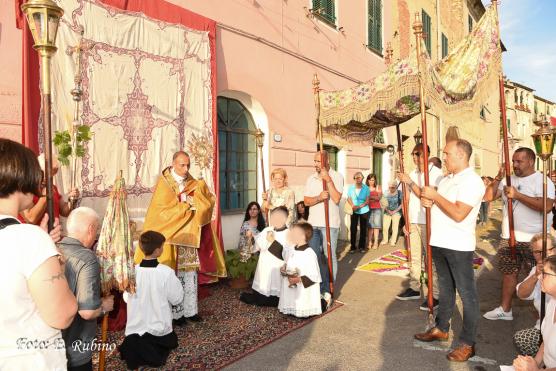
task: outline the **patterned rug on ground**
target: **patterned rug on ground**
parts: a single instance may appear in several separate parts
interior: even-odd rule
[[[301,319],[279,313],[276,308],[265,308],[246,305],[238,300],[240,291],[229,288],[226,284],[220,283],[210,287],[211,295],[200,301],[199,306],[199,315],[203,318],[203,322],[197,323],[188,322],[186,326],[175,328],[179,341],[179,345],[177,349],[171,352],[166,364],[161,370],[212,370],[224,367],[238,360],[272,342],[308,324],[321,316],[312,317],[307,319]],[[126,365],[120,358],[117,349],[107,353],[105,370],[113,371],[126,370]],[[107,343],[120,345],[124,336],[124,331],[109,332]],[[342,306],[341,302],[336,302],[324,315]],[[93,361],[96,370],[98,362],[98,352],[95,352]],[[150,370],[148,367],[140,370]],[[101,339],[100,332],[97,338]]]
[[[399,249],[373,260],[370,262],[357,267],[356,270],[374,273],[384,275],[389,275],[401,277],[405,277],[408,273],[409,269],[408,267],[407,250],[403,249]],[[484,265],[484,259],[479,256],[474,256],[473,262],[476,276]]]

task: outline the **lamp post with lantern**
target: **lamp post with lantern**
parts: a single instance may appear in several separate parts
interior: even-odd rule
[[[422,144],[422,140],[423,136],[419,128],[418,128],[416,133],[415,133],[413,137],[416,145]]]
[[[547,245],[547,197],[547,163],[551,158],[553,153],[555,141],[555,134],[549,123],[543,115],[540,120],[534,123],[540,128],[532,135],[537,156],[541,158],[543,162],[542,171],[543,169],[543,193],[542,197],[543,201],[543,215],[542,238],[542,259],[546,259]],[[545,315],[545,293],[542,291],[541,300],[541,312],[540,319],[541,325]]]
[[[265,195],[267,191],[266,187],[266,184],[264,168],[263,150],[264,142],[264,132],[259,128],[258,127],[255,133],[256,144],[258,149],[258,154],[260,161],[261,172],[262,184],[263,192]],[[268,222],[268,211],[265,212],[265,217]]]
[[[20,6],[26,17],[34,42],[33,48],[38,52],[40,59],[40,75],[41,81],[40,85],[42,100],[43,147],[45,158],[45,172],[44,176],[46,185],[47,199],[48,227],[49,231],[52,230],[54,222],[53,193],[52,156],[51,115],[51,94],[50,71],[50,62],[51,58],[57,51],[55,44],[57,32],[60,20],[64,12],[59,6],[51,0],[30,0]]]

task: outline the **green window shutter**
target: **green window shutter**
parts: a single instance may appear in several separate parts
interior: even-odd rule
[[[368,0],[368,47],[382,54],[382,0]]]
[[[335,12],[335,0],[313,0],[313,10],[314,14],[316,14],[321,18],[326,21],[334,25],[336,21]]]
[[[448,54],[448,38],[442,33],[441,37],[442,41],[442,58],[445,58]]]
[[[431,42],[432,38],[431,31],[431,17],[424,11],[426,10],[422,10],[422,14],[423,32],[426,36],[425,39],[425,43],[429,56],[431,56]]]
[[[509,132],[510,129],[510,119],[507,119],[507,126]]]
[[[468,14],[468,26],[469,30],[468,28],[469,33],[471,33],[473,28],[473,19],[470,14],[469,16]]]

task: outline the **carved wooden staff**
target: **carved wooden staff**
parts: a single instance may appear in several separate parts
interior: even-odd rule
[[[425,96],[421,72],[420,73],[421,57],[421,46],[423,35],[423,25],[420,19],[419,13],[416,13],[413,28],[416,39],[416,44],[417,60],[419,72],[419,86],[420,106],[421,128],[422,134],[423,156],[424,185],[429,187],[429,173],[428,162],[429,158],[427,138],[427,126],[426,117]],[[432,259],[432,250],[430,245],[431,223],[431,208],[425,208],[426,216],[426,235],[427,267],[427,275],[428,293],[427,298],[429,314],[429,326],[434,326],[433,297],[433,282]]]

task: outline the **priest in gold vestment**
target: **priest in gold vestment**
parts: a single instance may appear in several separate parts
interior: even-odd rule
[[[184,288],[184,301],[173,308],[174,319],[181,323],[188,319],[194,321],[198,321],[197,291],[199,279],[198,270],[201,274],[203,283],[216,281],[220,277],[226,277],[226,272],[222,249],[218,238],[211,225],[211,219],[215,202],[215,198],[204,181],[195,179],[189,174],[190,162],[189,155],[182,151],[174,153],[172,166],[165,169],[159,178],[144,221],[143,231],[151,230],[156,231],[164,235],[166,239],[162,255],[158,258],[159,262],[174,269]],[[140,249],[135,249],[135,263],[139,264],[144,256]]]

